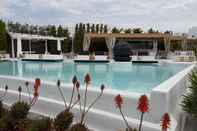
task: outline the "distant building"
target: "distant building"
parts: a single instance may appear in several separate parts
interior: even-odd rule
[[[197,26],[195,27],[190,28],[188,33],[189,37],[197,37]]]

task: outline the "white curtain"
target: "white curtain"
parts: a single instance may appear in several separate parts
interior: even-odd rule
[[[83,49],[84,51],[88,51],[90,46],[91,39],[90,36],[86,35],[84,37],[83,45]]]
[[[17,56],[18,58],[21,53],[22,55],[22,45],[21,41],[22,41],[20,37],[18,37],[17,40]]]
[[[116,38],[114,37],[106,37],[105,40],[106,40],[106,44],[108,48],[109,52],[109,57],[112,58],[113,58],[113,50],[116,40]]]
[[[157,52],[157,48],[159,48],[157,46],[158,44],[156,40],[154,40],[153,43],[153,51]]]
[[[170,49],[170,40],[168,39],[163,40],[166,42],[164,42],[165,50],[168,52]]]
[[[57,50],[60,51],[61,51],[61,41],[59,40],[57,40]]]

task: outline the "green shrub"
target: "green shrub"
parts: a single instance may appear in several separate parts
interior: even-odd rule
[[[14,126],[12,125],[14,125],[13,120],[8,113],[3,116],[2,117],[0,120],[0,128],[1,130],[0,131],[6,131],[13,130]]]
[[[54,124],[56,131],[64,131],[68,129],[72,123],[73,121],[73,114],[70,112],[66,110],[61,112],[56,116],[56,117],[54,121]]]
[[[29,130],[27,131],[50,131],[52,127],[51,126],[52,120],[49,118],[41,118],[43,119],[34,120],[33,119],[32,124]]]
[[[14,128],[13,127],[14,131],[27,131],[27,130],[30,125],[30,120],[28,119],[21,119],[14,122],[13,120],[13,126]]]
[[[3,114],[3,109],[4,111],[2,101],[0,101],[0,118],[1,118]]]
[[[4,114],[0,120],[0,129],[2,129],[4,131],[20,131],[26,129],[28,124],[27,115],[29,111],[30,108],[28,104],[24,102],[17,102],[15,103],[11,106],[9,111]]]
[[[27,118],[28,112],[29,114],[30,107],[28,103],[21,101],[23,102],[17,102],[12,105],[10,109],[10,112],[9,113],[14,120],[23,119]]]
[[[189,76],[189,80],[191,84],[191,85],[192,86],[188,87],[190,92],[189,92],[183,96],[182,107],[184,111],[188,113],[197,118],[197,70],[194,70]]]

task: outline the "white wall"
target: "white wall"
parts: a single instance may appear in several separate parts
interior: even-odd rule
[[[177,110],[180,98],[184,93],[186,90],[187,85],[189,84],[188,81],[188,75],[195,66],[196,65],[191,65],[191,66],[180,72],[176,75],[172,77],[168,80],[161,84],[157,87],[152,90],[150,98],[151,106],[151,112],[153,119],[155,122],[160,120],[160,116],[165,113],[167,112],[171,114],[175,119],[177,119],[179,118]]]

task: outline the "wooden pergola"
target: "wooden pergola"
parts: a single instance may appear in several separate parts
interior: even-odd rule
[[[158,40],[160,40],[164,41],[165,50],[168,52],[170,50],[170,46],[172,43],[172,41],[180,41],[182,48],[185,49],[186,47],[187,37],[185,36],[174,36],[170,34],[158,33],[137,33],[133,34],[119,33],[105,33],[101,34],[97,33],[86,33],[84,36],[83,49],[84,51],[88,51],[89,48],[91,43],[91,39],[94,38],[104,38],[106,42],[106,44],[108,48],[110,56],[114,55],[113,54],[113,48],[117,39],[121,39],[138,40],[146,40],[153,41],[153,48],[157,49],[158,44]]]

